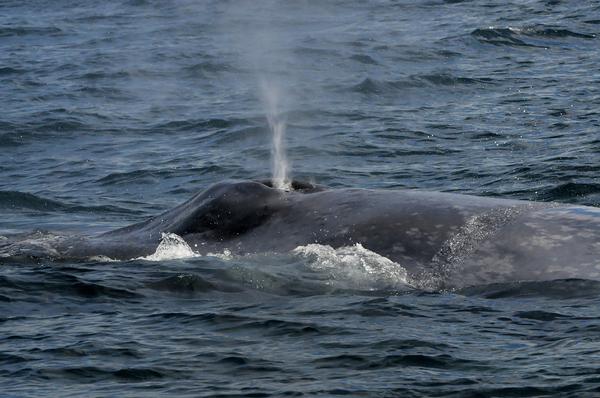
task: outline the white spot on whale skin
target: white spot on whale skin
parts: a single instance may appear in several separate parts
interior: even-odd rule
[[[541,248],[546,250],[550,250],[558,248],[564,245],[568,241],[572,240],[574,236],[568,236],[556,235],[540,233],[541,234],[530,236],[528,239],[521,242],[518,244],[522,247],[530,248],[530,250],[534,250],[537,248]]]
[[[159,261],[186,258],[199,257],[200,255],[194,252],[188,244],[179,235],[172,233],[162,233],[161,237],[161,241],[154,253],[148,256],[136,258],[139,259],[149,261]]]
[[[308,266],[314,271],[327,273],[329,279],[328,284],[341,288],[372,290],[388,289],[399,290],[409,290],[411,286],[405,269],[400,265],[383,256],[364,248],[362,244],[358,243],[352,246],[346,246],[335,249],[330,246],[317,244],[309,244],[305,246],[300,246],[294,249],[293,253],[308,260]]]

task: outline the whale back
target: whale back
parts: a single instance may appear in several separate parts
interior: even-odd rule
[[[223,240],[238,236],[262,224],[276,211],[282,207],[282,192],[271,188],[262,183],[254,181],[226,181],[215,184],[178,206],[146,221],[103,234],[103,237],[116,237],[120,235],[142,235],[146,238],[155,240],[160,238],[162,233],[174,233],[181,236],[193,234],[202,234],[206,239]]]
[[[331,190],[309,184],[294,183],[291,191],[275,189],[268,182],[246,181],[225,181],[213,185],[176,207],[140,223],[91,237],[32,234],[8,238],[0,243],[0,255],[12,257],[67,259],[105,256],[116,259],[130,259],[155,253],[164,233],[177,234],[191,247],[200,254],[220,252],[225,249],[237,254],[291,251],[297,247],[315,243],[336,248],[358,244],[397,263],[409,273],[432,281],[434,288],[445,287],[453,288],[495,282],[583,277],[600,280],[600,210],[596,208],[549,203],[540,203],[445,193],[408,190],[389,191],[346,188]]]

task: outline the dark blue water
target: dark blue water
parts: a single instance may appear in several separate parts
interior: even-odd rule
[[[287,144],[293,177],[334,187],[409,188],[600,206],[600,6],[594,1],[384,1],[362,2],[277,1],[251,2],[221,1],[4,1],[0,3],[0,235],[34,230],[90,234],[134,223],[180,203],[212,183],[229,178],[253,179],[270,177],[270,136],[260,82],[266,80],[279,90],[278,106],[287,123]],[[478,286],[455,292],[424,292],[407,289],[385,260],[375,257],[368,270],[352,257],[322,261],[292,254],[237,257],[226,252],[200,258],[174,254],[150,260],[69,262],[45,260],[23,263],[0,257],[0,396],[311,396],[494,397],[600,397],[600,283],[576,280]]]

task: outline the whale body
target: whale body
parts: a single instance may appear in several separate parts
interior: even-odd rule
[[[174,233],[184,239],[192,249],[200,254],[219,252],[226,249],[236,254],[288,252],[299,246],[315,243],[335,248],[358,244],[401,265],[413,279],[434,281],[436,287],[461,287],[488,283],[576,278],[600,280],[600,209],[593,207],[481,197],[448,193],[408,190],[329,189],[316,185],[294,182],[292,191],[275,190],[269,182],[251,181],[225,181],[213,185],[179,206],[140,223],[95,236],[63,239],[56,244],[54,255],[67,259],[78,259],[102,256],[118,259],[130,259],[154,253],[164,233]]]

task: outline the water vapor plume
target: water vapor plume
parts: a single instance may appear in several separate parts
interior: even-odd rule
[[[288,174],[288,163],[285,144],[286,122],[286,115],[279,110],[281,102],[281,95],[279,86],[273,83],[274,82],[263,77],[260,80],[261,92],[265,106],[267,120],[272,133],[272,177],[273,187],[277,189],[292,190],[291,183]]]
[[[285,2],[271,1],[256,3],[235,3],[235,7],[228,8],[224,22],[229,33],[234,32],[232,44],[233,48],[237,50],[241,62],[245,70],[249,68],[253,81],[248,83],[258,89],[257,97],[261,102],[271,134],[271,163],[273,188],[291,190],[291,181],[289,176],[290,168],[286,152],[287,115],[290,102],[290,91],[285,88],[290,87],[293,79],[289,66],[293,55],[288,42],[290,37],[285,24],[281,18],[289,13],[283,8],[288,7]]]

